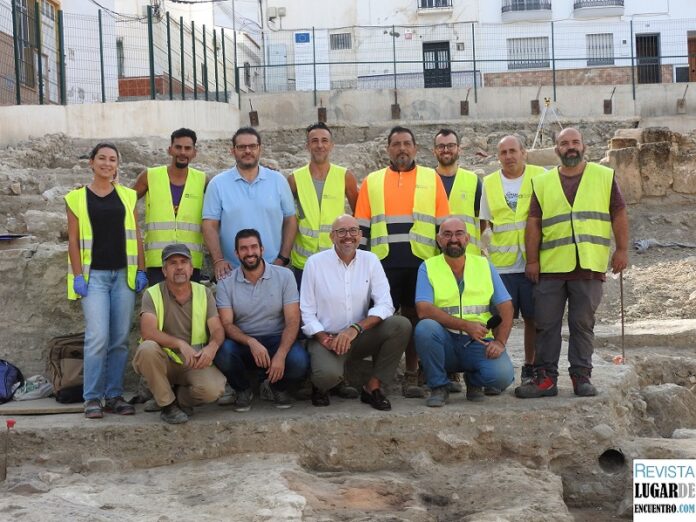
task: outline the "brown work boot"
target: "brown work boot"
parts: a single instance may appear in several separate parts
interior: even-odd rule
[[[402,385],[402,393],[405,398],[421,398],[425,397],[425,391],[422,386],[419,385],[419,371],[406,371],[404,374],[404,379]]]

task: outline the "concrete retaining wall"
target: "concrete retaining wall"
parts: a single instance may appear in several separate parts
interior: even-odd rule
[[[240,125],[239,112],[236,105],[216,102],[193,101],[145,100],[133,102],[58,106],[60,105],[28,105],[0,107],[0,145],[11,145],[27,139],[53,133],[62,133],[73,138],[97,139],[104,138],[130,138],[146,136],[168,136],[175,128],[186,127],[195,129],[201,139],[229,138]]]

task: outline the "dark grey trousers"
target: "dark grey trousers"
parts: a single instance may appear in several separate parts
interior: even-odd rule
[[[582,369],[591,369],[594,337],[595,312],[600,303],[602,295],[602,280],[578,280],[540,279],[534,290],[536,331],[535,366],[544,368],[551,377],[558,376],[558,366],[562,342],[561,333],[562,322],[566,304],[568,303],[569,346],[568,350],[569,368],[570,373]]]

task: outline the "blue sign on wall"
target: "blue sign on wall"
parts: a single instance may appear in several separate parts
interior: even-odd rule
[[[307,32],[298,33],[295,33],[295,43],[310,43],[310,34],[311,33]]]

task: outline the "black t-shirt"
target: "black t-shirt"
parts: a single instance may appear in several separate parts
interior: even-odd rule
[[[127,267],[125,230],[124,219],[126,210],[116,191],[112,190],[107,196],[100,197],[87,188],[87,207],[93,236],[91,269],[104,270],[118,270]]]

